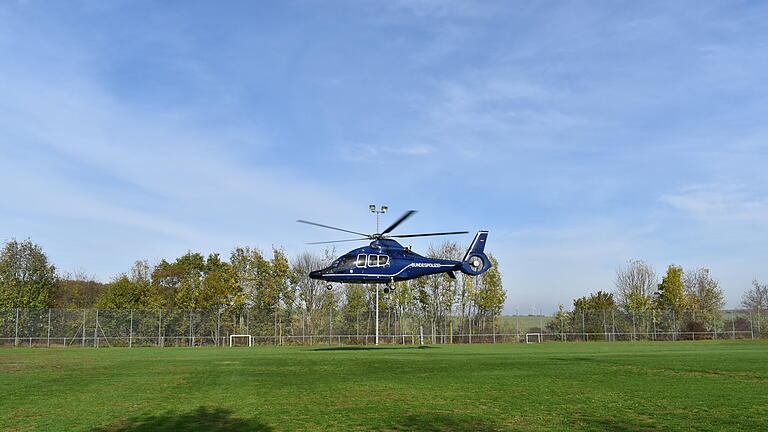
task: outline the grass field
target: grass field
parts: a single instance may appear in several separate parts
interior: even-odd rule
[[[167,431],[379,430],[384,431],[567,430],[768,430],[768,342],[705,342],[613,343],[565,343],[410,347],[333,347],[34,349],[0,349],[0,430]]]

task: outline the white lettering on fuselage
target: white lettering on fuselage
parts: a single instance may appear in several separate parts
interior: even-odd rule
[[[415,267],[438,268],[443,266],[442,265],[437,263],[413,263],[412,266]]]

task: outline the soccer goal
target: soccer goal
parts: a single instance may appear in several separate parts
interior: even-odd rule
[[[541,343],[542,341],[542,337],[541,333],[528,333],[524,336],[526,336],[526,343]],[[531,337],[533,337],[533,340],[531,340]]]
[[[253,339],[251,335],[245,334],[240,334],[236,335],[230,335],[229,338],[229,346],[231,347],[233,346],[233,342],[235,338],[247,338],[248,340],[248,346],[251,347],[252,345]]]

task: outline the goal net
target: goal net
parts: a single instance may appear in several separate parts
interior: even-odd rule
[[[245,334],[241,334],[237,335],[230,335],[229,338],[229,345],[230,347],[235,346],[234,344],[236,339],[241,339],[239,340],[246,339],[247,337],[247,342],[249,347],[252,346],[253,339],[251,335]]]
[[[541,333],[528,333],[524,336],[526,336],[526,343],[541,343],[542,341],[542,337]]]

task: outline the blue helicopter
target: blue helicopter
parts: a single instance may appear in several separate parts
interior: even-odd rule
[[[380,233],[366,234],[299,219],[297,222],[345,232],[360,236],[363,238],[309,243],[307,244],[325,244],[343,242],[372,240],[369,245],[352,250],[334,260],[330,266],[309,273],[310,278],[329,282],[346,283],[383,283],[390,284],[384,290],[385,294],[393,289],[395,282],[413,279],[423,276],[445,273],[451,278],[456,279],[455,270],[470,275],[479,275],[491,268],[491,262],[483,252],[489,231],[479,231],[461,261],[430,258],[424,257],[401,245],[394,238],[404,238],[464,234],[468,231],[396,235],[388,234],[417,211],[411,209]],[[374,205],[370,209],[375,212]],[[387,210],[384,206],[382,212]],[[333,289],[329,284],[328,289]]]

